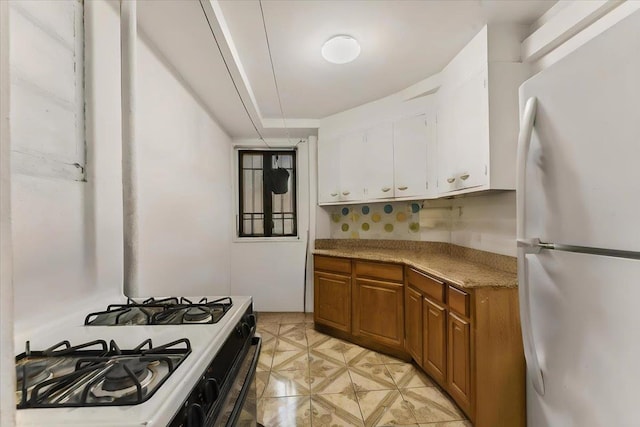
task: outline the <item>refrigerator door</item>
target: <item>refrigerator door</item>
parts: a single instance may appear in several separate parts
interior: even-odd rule
[[[528,427],[598,427],[603,426],[630,427],[640,425],[640,405],[638,401],[640,383],[640,335],[638,331],[640,312],[638,305],[640,294],[640,261],[542,249],[539,254],[526,256],[531,286],[530,299],[534,338],[544,379],[545,393],[542,397],[534,390],[530,380],[527,386]]]
[[[530,97],[537,97],[536,117],[531,144],[526,163],[526,200],[525,217],[525,237],[552,243],[640,252],[640,11],[634,13],[558,62],[527,81],[520,88],[521,110]]]

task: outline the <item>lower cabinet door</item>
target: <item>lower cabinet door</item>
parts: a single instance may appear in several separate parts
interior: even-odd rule
[[[348,333],[351,333],[351,277],[321,272],[315,272],[314,277],[314,322],[326,325]]]
[[[418,364],[422,366],[423,354],[423,333],[422,294],[413,289],[408,286],[405,290],[405,347],[407,351]]]
[[[367,337],[381,344],[400,349],[404,349],[404,323],[403,296],[404,285],[400,284],[370,279],[364,279],[356,278],[354,297],[354,317],[353,334],[358,336]]]
[[[446,380],[447,364],[447,336],[446,331],[447,325],[445,308],[432,301],[427,298],[423,298],[423,367],[432,377],[444,385]]]
[[[450,312],[448,315],[448,344],[448,363],[447,382],[449,391],[456,400],[460,406],[468,412],[470,408],[471,396],[470,348],[470,326],[469,322]]]

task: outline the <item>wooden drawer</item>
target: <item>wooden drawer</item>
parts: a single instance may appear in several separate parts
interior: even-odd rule
[[[363,277],[368,277],[377,279],[381,279],[399,282],[403,282],[403,269],[402,265],[383,263],[356,261],[355,268],[356,276]]]
[[[456,288],[452,286],[448,286],[448,302],[450,309],[465,317],[469,317],[469,309],[470,305],[469,294]]]
[[[408,269],[408,283],[428,296],[440,302],[444,302],[445,287],[443,282],[424,274],[413,269]]]
[[[314,269],[319,270],[349,274],[351,274],[351,261],[350,259],[331,257],[316,255],[314,257]]]

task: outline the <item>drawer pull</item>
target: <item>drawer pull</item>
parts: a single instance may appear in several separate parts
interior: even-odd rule
[[[400,186],[402,187],[397,187],[398,190],[403,191],[408,189],[408,186]]]
[[[334,197],[338,196],[338,193],[332,193],[330,194],[333,198]]]
[[[450,178],[449,179],[448,177],[447,182],[450,184],[454,182],[455,182],[456,178],[454,177]]]
[[[467,180],[470,176],[470,174],[464,174],[460,176],[460,179],[464,181],[465,180]]]
[[[346,196],[350,194],[350,192],[348,191],[344,191],[343,190],[342,195]]]
[[[382,192],[386,192],[390,191],[391,188],[389,187],[384,187],[380,190],[382,190]]]

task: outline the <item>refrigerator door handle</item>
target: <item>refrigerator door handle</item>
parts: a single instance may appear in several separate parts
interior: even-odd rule
[[[517,157],[517,178],[516,187],[517,221],[518,263],[518,280],[520,313],[525,357],[529,376],[537,393],[542,396],[545,392],[543,376],[539,363],[531,324],[530,297],[526,258],[526,253],[537,253],[540,249],[538,239],[526,239],[525,234],[525,191],[526,165],[536,114],[537,100],[534,96],[526,101],[518,140]]]

